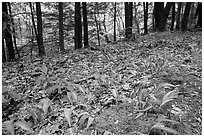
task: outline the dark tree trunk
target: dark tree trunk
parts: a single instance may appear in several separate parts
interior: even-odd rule
[[[171,22],[171,26],[170,30],[173,30],[174,29],[175,15],[175,2],[173,2],[172,11],[172,17]]]
[[[129,32],[131,38],[132,35],[132,26],[133,12],[133,2],[129,2],[129,19],[130,23]]]
[[[147,34],[148,32],[147,24],[148,22],[147,23],[148,19],[148,2],[145,3],[144,1],[143,3],[144,17],[144,34]]]
[[[164,2],[154,2],[154,13],[155,23],[154,30],[159,30],[160,20],[161,22],[162,13],[164,9]]]
[[[88,40],[88,28],[87,17],[87,13],[86,2],[82,2],[83,10],[83,21],[84,35],[84,48],[88,48],[89,47]]]
[[[79,49],[82,48],[82,30],[81,15],[81,9],[80,2],[75,2],[75,49]]]
[[[116,42],[116,1],[114,4],[114,42]]]
[[[95,18],[96,28],[97,32],[98,44],[100,47],[100,39],[99,30],[97,18],[95,13]]]
[[[194,2],[192,2],[191,6],[190,15],[189,26],[192,26],[194,18],[195,9]]]
[[[37,24],[38,38],[38,42],[39,56],[41,57],[45,55],[45,49],[43,44],[43,40],[42,29],[43,31],[42,24],[42,18],[41,7],[40,2],[36,2],[36,6],[37,18]]]
[[[182,31],[185,31],[187,29],[187,25],[188,23],[190,10],[191,4],[191,2],[187,2],[186,5],[183,18],[182,21]]]
[[[12,40],[12,36],[9,32],[8,29],[10,28],[8,20],[8,15],[7,2],[2,2],[2,12],[4,12],[3,17],[2,15],[3,19],[3,23],[7,24],[6,25],[6,27],[2,32],[4,33],[2,34],[5,39],[6,45],[6,46],[8,49],[9,57],[8,61],[13,61],[15,58],[15,54]],[[1,44],[4,45],[4,43]]]
[[[132,32],[132,9],[133,3],[131,2],[125,2],[125,35],[127,39],[131,38]]]
[[[128,31],[129,25],[128,12],[129,11],[128,8],[128,2],[125,2],[125,35],[127,39],[128,37]]]
[[[202,26],[202,4],[203,3],[199,2],[197,8],[195,16],[196,16],[198,15],[198,19],[196,27],[199,28],[203,27]]]
[[[159,31],[164,31],[165,29],[166,23],[169,13],[170,10],[172,5],[172,2],[167,2],[167,3],[162,13],[161,22],[160,20],[159,27]]]
[[[107,32],[106,23],[105,25],[106,20],[105,16],[106,18],[106,14],[104,14],[103,22],[103,26],[106,33]]]
[[[60,52],[63,52],[61,53],[65,52],[64,45],[64,38],[63,33],[64,35],[63,30],[63,2],[59,2],[58,4],[59,16],[59,42]]]
[[[180,20],[181,8],[181,4],[183,3],[179,2],[178,5],[177,17],[176,22],[176,30],[179,30],[180,28]]]
[[[137,29],[137,33],[140,34],[139,22],[137,18],[137,13],[138,15],[137,10],[137,5],[134,6],[135,8],[134,21],[135,24]]]

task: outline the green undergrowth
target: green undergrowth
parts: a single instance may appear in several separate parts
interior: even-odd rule
[[[92,135],[124,135],[150,135],[154,134],[159,135],[171,134],[192,135],[202,135],[202,39],[201,32],[187,32],[183,33],[177,32],[172,33],[166,32],[164,33],[155,33],[141,37],[134,41],[119,42],[114,44],[110,44],[95,48],[93,49],[69,50],[64,54],[51,54],[43,59],[25,60],[13,63],[7,63],[2,65],[2,126],[2,133],[19,135],[22,134],[43,134]]]

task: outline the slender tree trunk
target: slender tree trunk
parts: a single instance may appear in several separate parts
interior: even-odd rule
[[[154,29],[155,31],[159,30],[160,22],[162,17],[162,13],[164,9],[164,2],[154,2],[154,12],[155,24]]]
[[[15,54],[12,40],[12,36],[9,31],[12,31],[8,29],[10,29],[10,27],[8,21],[8,15],[7,2],[2,2],[2,12],[4,12],[3,16],[2,14],[3,20],[3,25],[4,23],[6,28],[4,28],[3,32],[2,30],[3,34],[4,39],[5,37],[6,46],[8,49],[9,57],[8,61],[14,61],[15,57]],[[4,45],[4,43],[1,44]]]
[[[80,2],[75,2],[75,49],[79,49],[82,48],[82,31],[81,16],[81,9]]]
[[[171,26],[170,30],[173,30],[174,29],[175,15],[175,2],[171,3],[173,4],[172,9],[172,13]]]
[[[144,34],[147,34],[148,32],[147,24],[148,18],[148,2],[145,3],[144,1],[143,3],[144,17]]]
[[[63,31],[64,27],[63,26],[63,2],[59,2],[58,4],[59,16],[59,45],[60,51],[61,53],[65,52],[64,45],[64,37],[63,33],[64,35]]]
[[[136,5],[134,6],[135,8],[134,21],[135,24],[137,29],[137,33],[140,34],[139,22],[137,18],[137,13],[138,15],[137,10],[137,9]]]
[[[95,20],[97,33],[98,43],[100,47],[100,41],[99,30],[97,18],[95,13]]]
[[[183,18],[182,23],[182,31],[185,31],[187,29],[189,17],[190,10],[191,4],[191,2],[187,2],[186,5]]]
[[[132,26],[133,14],[133,2],[129,2],[129,20],[130,24],[129,28],[129,32],[130,38],[132,35],[132,30],[133,24]]]
[[[160,23],[159,22],[160,27],[159,25],[159,31],[164,31],[165,29],[166,23],[169,13],[170,10],[172,5],[172,2],[167,2],[167,3],[163,11]]]
[[[114,4],[114,42],[116,42],[116,1]]]
[[[125,2],[125,35],[127,39],[129,34],[128,33],[129,24],[128,13],[129,15],[128,10],[129,12],[128,7],[128,2]]]
[[[181,2],[179,2],[178,5],[177,15],[176,24],[176,30],[179,30],[180,28],[180,21],[181,7]]]
[[[83,20],[84,34],[84,47],[87,48],[89,47],[88,40],[88,28],[87,17],[87,13],[86,2],[82,2],[83,10]]]
[[[197,8],[196,12],[195,17],[198,16],[198,20],[197,23],[196,28],[198,28],[202,27],[202,3],[199,2]]]
[[[122,21],[122,27],[124,31],[125,28],[125,24],[122,18],[122,17],[119,12],[118,12],[120,20],[121,23]]]
[[[191,6],[190,15],[189,26],[192,26],[194,18],[195,9],[194,2],[192,2]]]
[[[131,2],[125,2],[125,35],[128,40],[130,38],[132,34],[132,9],[133,3]]]
[[[105,25],[106,19],[106,14],[104,14],[103,22],[103,26],[106,33],[107,32],[106,23]]]
[[[41,57],[45,55],[45,49],[43,44],[43,40],[42,29],[43,31],[42,24],[42,18],[41,7],[40,2],[36,2],[36,6],[37,18],[37,24],[38,36],[38,40],[39,44],[38,42],[39,56]]]

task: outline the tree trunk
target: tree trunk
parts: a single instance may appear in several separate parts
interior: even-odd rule
[[[106,14],[104,14],[103,22],[103,26],[106,33],[107,32],[106,23],[105,25],[106,20],[105,16],[106,18]]]
[[[132,32],[132,9],[133,3],[131,2],[125,2],[125,35],[127,39],[131,38]]]
[[[129,2],[129,20],[130,24],[129,29],[129,34],[131,38],[132,35],[132,26],[133,12],[133,2]]]
[[[148,32],[147,24],[148,18],[148,2],[145,3],[144,1],[143,3],[144,17],[144,34],[147,34]]]
[[[159,30],[160,23],[162,15],[162,13],[164,9],[164,2],[154,2],[154,12],[155,24],[154,29],[155,31]]]
[[[173,30],[174,29],[175,15],[175,2],[173,2],[172,11],[172,17],[171,22],[171,26],[170,30]]]
[[[137,18],[137,13],[138,15],[137,10],[137,8],[135,4],[134,8],[135,6],[135,10],[134,21],[135,24],[137,29],[137,33],[140,34],[139,22]]]
[[[59,2],[58,4],[59,16],[59,45],[60,51],[61,53],[65,52],[64,45],[64,38],[63,33],[64,35],[63,30],[64,30],[63,25],[63,2]]]
[[[87,13],[86,2],[82,2],[83,10],[83,20],[84,34],[84,48],[88,48],[89,47],[88,40],[88,28],[87,17]]]
[[[116,1],[114,4],[114,42],[116,42]]]
[[[79,49],[82,48],[82,31],[81,16],[81,9],[80,2],[75,2],[75,49]]]
[[[38,38],[38,42],[39,56],[41,57],[45,55],[45,49],[43,43],[42,27],[42,18],[41,7],[40,2],[36,2],[36,6],[37,18],[37,24]]]
[[[172,2],[167,2],[167,3],[162,13],[162,17],[160,22],[159,31],[161,31],[161,32],[165,30],[166,23],[169,13],[170,10],[172,5]]]
[[[129,24],[128,13],[129,15],[128,10],[129,12],[128,7],[128,2],[125,2],[125,37],[128,38],[129,33],[128,32]]]
[[[180,20],[181,8],[181,4],[183,3],[179,2],[178,5],[177,17],[176,22],[176,30],[179,30],[180,28]]]
[[[187,28],[188,21],[189,19],[190,8],[191,6],[191,2],[187,2],[186,5],[183,18],[182,23],[182,31],[185,31]]]
[[[202,3],[200,2],[199,1],[196,12],[195,17],[198,15],[198,19],[197,23],[196,28],[202,28]]]
[[[191,27],[193,24],[194,17],[195,9],[194,2],[192,2],[191,6],[190,15],[189,26]]]
[[[98,44],[100,47],[100,41],[99,30],[97,18],[95,13],[95,18],[96,28],[97,32]]]
[[[8,15],[7,2],[2,2],[2,12],[4,12],[3,17],[2,15],[3,19],[3,25],[4,23],[6,28],[2,28],[5,30],[1,31],[4,33],[2,34],[4,38],[6,43],[6,47],[8,48],[9,57],[8,61],[14,61],[15,57],[15,54],[12,40],[12,36],[9,32],[8,30],[10,29],[9,22],[8,23],[9,18],[8,20]],[[1,44],[4,45],[4,43]]]

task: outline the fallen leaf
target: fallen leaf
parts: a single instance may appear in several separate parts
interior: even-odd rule
[[[14,132],[14,128],[13,121],[15,120],[10,120],[8,121],[3,122],[3,124],[6,128],[8,132],[12,135],[16,134]]]
[[[64,113],[69,125],[69,127],[73,126],[71,124],[72,122],[71,115],[73,111],[73,109],[71,107],[70,109],[66,108],[65,110],[64,108]]]
[[[27,122],[23,121],[18,121],[14,123],[15,125],[20,127],[25,130],[32,132],[33,132],[31,128],[30,127]]]

